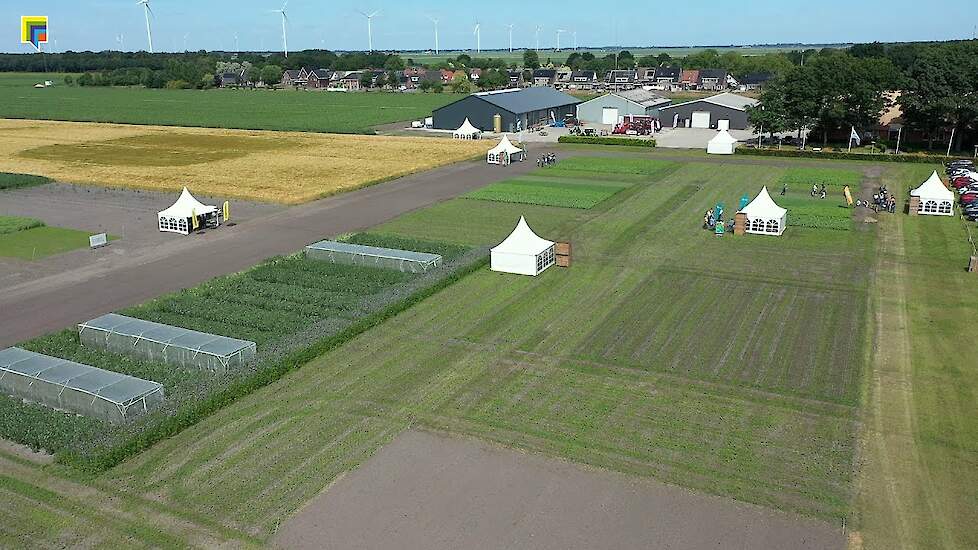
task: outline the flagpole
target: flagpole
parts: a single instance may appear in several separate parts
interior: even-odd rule
[[[896,154],[898,155],[900,152],[900,148],[902,133],[902,125],[898,130],[898,137],[896,147]]]
[[[953,143],[956,127],[952,127],[952,131],[950,137],[946,156],[950,156],[950,154]]]

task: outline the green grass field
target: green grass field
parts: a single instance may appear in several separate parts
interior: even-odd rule
[[[72,229],[43,226],[7,233],[0,232],[0,257],[18,258],[24,260],[31,260],[54,255],[89,246],[89,233]]]
[[[523,178],[498,182],[467,194],[467,198],[491,201],[585,209],[593,207],[624,189],[627,185],[616,186],[610,183],[580,181],[555,181],[551,178],[540,179],[532,177]],[[544,170],[536,173],[546,173]]]
[[[199,90],[151,90],[139,88],[90,88],[59,86],[38,90],[24,84],[29,77],[16,73],[12,76],[0,73],[0,118],[8,118],[225,128],[343,133],[372,133],[372,126],[423,118],[437,108],[459,98],[450,94],[328,93],[293,91]]]
[[[9,189],[39,185],[50,182],[50,179],[42,176],[38,176],[23,174],[16,174],[0,172],[0,191]]]
[[[967,351],[978,316],[972,275],[963,271],[969,252],[960,220],[881,215],[880,224],[858,224],[846,232],[824,227],[789,227],[783,238],[716,236],[701,229],[701,212],[719,202],[734,204],[741,195],[777,186],[787,172],[783,160],[748,163],[674,162],[573,158],[535,178],[627,181],[629,187],[588,210],[454,198],[370,229],[374,239],[415,239],[482,247],[497,244],[523,215],[542,237],[573,242],[575,259],[570,269],[552,268],[535,279],[480,270],[282,378],[106,472],[85,478],[58,467],[39,468],[0,450],[0,496],[19,505],[4,508],[2,546],[20,546],[33,535],[35,544],[92,546],[193,544],[245,546],[266,541],[292,513],[409,426],[449,431],[574,461],[847,525],[859,548],[930,547],[971,548],[977,543],[973,523],[977,424],[973,411],[978,385]],[[882,182],[901,190],[932,166],[882,166]]]
[[[33,218],[10,216],[0,216],[0,235],[15,233],[21,231],[43,226],[45,224],[41,221]]]

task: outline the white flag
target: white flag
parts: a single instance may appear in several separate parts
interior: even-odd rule
[[[851,130],[850,141],[854,141],[857,147],[861,145],[861,139],[853,126]]]

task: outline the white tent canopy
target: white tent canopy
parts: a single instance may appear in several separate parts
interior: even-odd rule
[[[777,205],[771,197],[766,187],[763,187],[757,197],[741,210],[737,214],[744,214],[746,218],[744,230],[748,233],[781,236],[785,230],[787,210]]]
[[[554,242],[542,238],[535,234],[522,216],[516,227],[503,242],[491,249],[491,269],[494,271],[535,276],[555,264]]]
[[[490,150],[487,155],[487,163],[494,164],[507,165],[515,161],[521,161],[525,160],[525,155],[524,150],[514,145],[505,134],[498,145]]]
[[[159,230],[163,232],[172,232],[187,235],[193,228],[192,217],[197,216],[203,222],[215,226],[220,223],[220,212],[216,206],[205,205],[198,201],[185,186],[180,196],[172,206],[158,213]]]
[[[722,154],[729,155],[733,154],[738,140],[731,135],[726,129],[722,129],[709,141],[707,149],[708,154]]]
[[[935,170],[932,175],[922,184],[917,188],[911,191],[911,196],[920,198],[919,214],[928,215],[936,215],[953,216],[953,209],[954,193],[947,188]]]
[[[467,140],[480,138],[481,130],[473,126],[470,122],[468,118],[465,118],[464,122],[458,129],[453,132],[453,138]]]

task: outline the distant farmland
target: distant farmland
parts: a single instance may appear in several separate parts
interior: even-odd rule
[[[432,110],[460,98],[451,94],[418,94],[221,90],[153,90],[138,88],[90,88],[59,86],[43,89],[33,89],[33,84],[44,80],[47,76],[12,73],[8,75],[0,74],[0,118],[10,118],[175,126],[341,133],[372,133],[373,126],[428,117]]]

